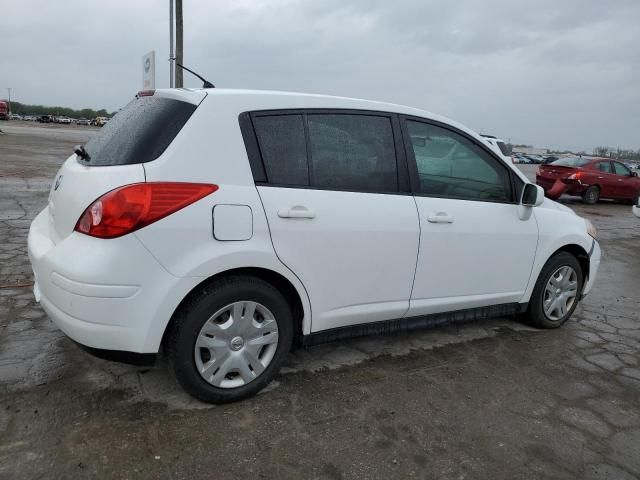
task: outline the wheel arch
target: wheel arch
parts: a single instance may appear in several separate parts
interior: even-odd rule
[[[530,299],[541,272],[548,261],[555,255],[561,252],[566,252],[576,257],[581,268],[583,276],[583,283],[586,283],[590,273],[590,259],[586,249],[586,245],[584,241],[581,237],[563,238],[564,241],[557,243],[550,248],[541,250],[536,257],[529,281],[521,302],[527,303]]]
[[[566,252],[571,254],[577,259],[582,271],[583,279],[583,285],[589,277],[590,269],[590,264],[588,252],[586,252],[584,248],[579,245],[575,244],[568,244],[559,248],[548,257],[551,258],[557,254],[561,252]]]
[[[303,293],[299,292],[292,282],[282,274],[270,269],[261,267],[238,267],[219,272],[203,280],[191,289],[183,298],[174,310],[164,329],[160,345],[164,346],[175,321],[176,313],[198,293],[198,291],[206,286],[231,276],[244,275],[259,278],[277,288],[283,295],[291,307],[295,324],[294,341],[300,340],[305,330],[304,325],[306,319],[305,308],[303,302]]]
[[[598,183],[594,183],[590,185],[582,192],[582,195],[583,199],[589,189],[594,187],[597,188],[598,192],[598,199],[601,199],[602,197],[602,188],[600,184]]]

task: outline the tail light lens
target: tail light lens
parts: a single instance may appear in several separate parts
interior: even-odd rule
[[[154,182],[127,185],[111,191],[96,200],[83,212],[76,225],[74,230],[92,236],[100,238],[115,238],[132,232],[157,221],[189,205],[214,192],[218,189],[218,185],[208,184],[169,182]]]
[[[567,177],[568,180],[577,181],[575,182],[580,181],[580,180],[582,176],[582,172],[577,172],[572,174]]]

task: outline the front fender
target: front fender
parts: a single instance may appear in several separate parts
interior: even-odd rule
[[[535,207],[534,212],[539,228],[539,242],[527,287],[520,303],[525,303],[529,301],[538,278],[542,269],[548,260],[558,251],[568,246],[574,245],[581,248],[586,254],[590,251],[594,241],[592,237],[587,233],[586,224],[583,218],[572,213],[553,208],[541,208]]]

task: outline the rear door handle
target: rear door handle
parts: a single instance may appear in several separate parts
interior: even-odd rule
[[[439,213],[429,215],[427,218],[428,222],[433,223],[449,223],[447,224],[453,223],[454,219],[453,217],[449,215],[445,212],[437,212]]]
[[[292,207],[287,208],[279,209],[277,213],[279,218],[292,218],[311,219],[315,218],[315,214],[316,213],[304,206],[297,205]]]

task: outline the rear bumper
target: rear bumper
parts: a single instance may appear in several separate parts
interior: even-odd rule
[[[586,295],[591,291],[595,281],[597,275],[601,260],[601,249],[598,242],[595,240],[593,240],[593,244],[590,252],[589,253],[589,258],[590,264],[589,271],[589,275],[586,282],[582,292],[582,296]]]
[[[49,234],[48,209],[44,209],[33,221],[28,235],[28,251],[35,278],[34,295],[50,318],[65,334],[78,343],[92,348],[140,353],[156,353],[166,325],[176,307],[184,296],[199,280],[194,278],[178,278],[168,273],[133,234],[114,239],[103,240],[80,234],[75,232],[54,244]]]
[[[561,179],[551,179],[537,175],[536,178],[536,184],[542,187],[547,197],[554,200],[558,198],[563,194],[579,196],[583,194],[589,187],[589,185],[578,182],[566,182]]]

